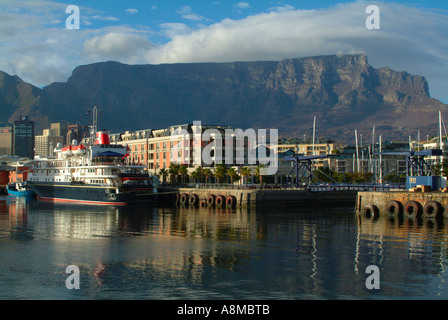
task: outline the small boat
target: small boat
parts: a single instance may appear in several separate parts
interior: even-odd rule
[[[15,196],[33,196],[34,194],[33,190],[25,183],[14,183],[16,184],[11,184],[7,185],[6,190],[7,188],[8,195]]]

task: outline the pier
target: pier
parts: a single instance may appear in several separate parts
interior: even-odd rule
[[[351,206],[355,204],[358,190],[351,188],[330,189],[326,188],[316,189],[309,188],[279,189],[254,189],[206,188],[185,188],[161,187],[159,190],[159,199],[164,203],[171,203],[182,206],[215,207],[240,208],[244,207],[269,206],[286,206],[294,204],[317,205],[334,205]]]
[[[416,191],[398,191],[376,192],[359,192],[356,198],[355,212],[359,215],[365,215],[369,217],[377,217],[382,215],[393,216],[401,216],[413,218],[417,218],[421,217],[428,218],[448,218],[448,192],[444,191],[434,191],[421,189]]]

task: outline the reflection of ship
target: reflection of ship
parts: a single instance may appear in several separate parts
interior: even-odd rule
[[[60,143],[54,150],[55,158],[36,158],[34,167],[29,171],[28,183],[39,199],[58,201],[63,201],[110,205],[123,205],[136,202],[151,202],[155,200],[158,182],[157,178],[149,175],[146,167],[126,164],[125,159],[129,154],[129,147],[120,145],[110,145],[109,136],[105,130],[96,133],[95,145],[85,146],[74,140],[70,146],[63,148]]]
[[[14,184],[8,184],[6,188],[8,195],[15,196],[33,196],[34,194],[33,190],[25,183],[16,183]]]

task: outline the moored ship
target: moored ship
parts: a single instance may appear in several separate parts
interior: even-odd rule
[[[97,133],[94,145],[83,145],[74,140],[70,146],[63,147],[60,143],[54,150],[54,156],[47,158],[35,158],[35,164],[28,174],[28,184],[35,193],[39,199],[45,200],[107,205],[125,205],[135,203],[156,202],[158,181],[157,177],[149,174],[145,166],[126,164],[126,158],[130,155],[128,146],[110,144],[108,132],[104,130]]]

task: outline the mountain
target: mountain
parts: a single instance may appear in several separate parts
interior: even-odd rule
[[[0,122],[4,123],[11,122],[19,119],[20,114],[29,114],[33,110],[34,110],[39,103],[40,97],[42,90],[32,85],[25,82],[17,76],[12,76],[4,72],[0,71]],[[37,120],[41,119],[46,117],[40,114],[33,119]]]
[[[17,89],[26,85],[16,78],[16,85],[0,85],[0,99],[8,92],[22,92],[7,99],[0,100],[2,114],[14,115],[18,112],[29,112],[44,128],[50,122],[62,121],[86,123],[85,111],[95,105],[104,111],[99,127],[119,131],[166,127],[198,120],[205,124],[222,124],[244,129],[249,128],[278,128],[282,135],[310,135],[314,117],[317,116],[317,133],[341,141],[354,141],[354,129],[370,131],[374,124],[384,139],[406,139],[411,133],[414,137],[418,129],[424,134],[437,134],[438,111],[448,111],[448,106],[430,96],[428,83],[424,77],[395,71],[386,67],[375,69],[368,62],[366,55],[360,55],[323,56],[271,61],[216,63],[197,63],[146,65],[127,65],[115,62],[96,63],[77,67],[66,83],[54,83],[42,89],[29,86],[27,91]]]

